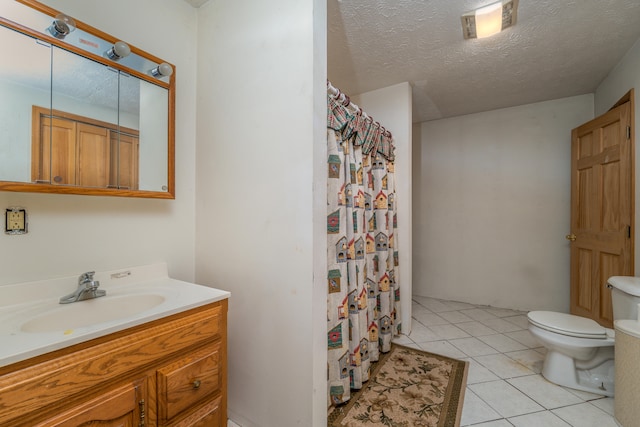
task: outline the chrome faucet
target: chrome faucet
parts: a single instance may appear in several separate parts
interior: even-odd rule
[[[71,303],[79,301],[101,297],[106,295],[106,291],[97,289],[100,285],[99,281],[95,281],[93,277],[96,272],[92,271],[90,272],[86,272],[79,276],[78,283],[78,287],[75,291],[68,295],[61,297],[59,301],[62,304]]]

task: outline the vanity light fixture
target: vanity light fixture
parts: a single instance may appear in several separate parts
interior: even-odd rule
[[[173,73],[173,69],[171,65],[165,62],[163,62],[156,67],[150,70],[149,71],[150,74],[155,77],[162,78],[160,77],[171,76]]]
[[[518,0],[503,0],[485,6],[476,10],[466,13],[461,17],[464,39],[483,38],[491,36],[516,24],[517,16],[517,12]]]
[[[114,61],[117,61],[127,56],[131,53],[131,50],[127,43],[121,41],[117,41],[110,49],[105,52],[105,56]]]
[[[67,15],[61,13],[56,15],[54,20],[47,30],[56,38],[61,40],[76,29],[76,24],[73,18]]]

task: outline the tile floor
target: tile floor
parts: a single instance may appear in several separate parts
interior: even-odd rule
[[[618,427],[613,417],[613,399],[558,386],[547,381],[540,375],[545,351],[528,332],[526,313],[507,309],[502,309],[423,297],[414,297],[412,331],[409,336],[400,336],[395,342],[470,362],[461,426],[494,427],[610,427]]]

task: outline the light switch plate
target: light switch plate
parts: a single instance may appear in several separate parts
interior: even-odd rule
[[[26,209],[17,207],[11,207],[6,209],[5,216],[5,233],[10,235],[25,234],[27,233],[27,220]]]

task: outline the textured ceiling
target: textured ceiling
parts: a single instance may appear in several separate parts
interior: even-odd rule
[[[413,87],[413,122],[419,122],[594,92],[598,85],[640,36],[640,0],[519,0],[517,25],[491,38],[463,40],[460,17],[463,13],[493,2],[488,0],[328,0],[328,76],[333,85],[353,95],[408,81]]]

